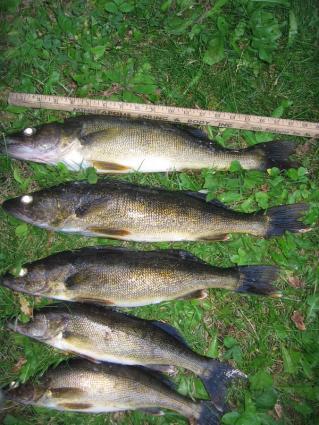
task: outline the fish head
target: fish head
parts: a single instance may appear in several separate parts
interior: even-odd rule
[[[61,334],[65,328],[67,324],[67,319],[66,315],[51,311],[43,312],[39,311],[34,314],[33,319],[26,323],[18,323],[16,320],[8,323],[7,326],[10,330],[32,338],[41,341],[47,341],[57,337]]]
[[[55,229],[67,218],[72,210],[72,199],[64,198],[53,188],[51,189],[35,192],[29,194],[6,200],[2,205],[3,209],[8,213],[19,219],[42,228]]]
[[[46,391],[46,388],[39,385],[35,385],[34,383],[30,382],[25,383],[20,385],[15,382],[13,382],[6,391],[6,399],[19,403],[26,404],[24,405],[34,404],[43,396]]]
[[[27,160],[45,163],[57,163],[59,159],[61,144],[63,141],[61,124],[49,124],[34,128],[32,127],[28,127],[21,131],[6,136],[4,144],[1,148],[2,153],[17,159]]]
[[[0,284],[12,290],[30,295],[42,296],[50,298],[62,298],[66,290],[65,281],[72,272],[72,266],[65,262],[64,265],[62,259],[58,265],[54,260],[55,259],[45,261],[39,260],[29,264],[24,265],[19,271],[15,270],[8,271],[0,280]]]

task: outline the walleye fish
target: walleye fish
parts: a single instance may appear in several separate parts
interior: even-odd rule
[[[257,236],[267,237],[282,234],[287,230],[294,232],[304,232],[311,229],[298,220],[307,209],[307,205],[301,204],[282,206],[269,209],[267,213],[263,211],[254,213],[241,213],[229,209],[217,201],[206,202],[204,194],[191,192],[170,191],[133,185],[119,181],[105,180],[93,185],[86,182],[72,182],[53,187],[5,201],[2,205],[7,212],[24,221],[49,230],[79,233],[86,236],[98,236],[124,240],[150,242],[170,241],[225,240],[229,233],[247,233]]]
[[[189,348],[175,328],[165,323],[140,319],[117,311],[95,306],[74,304],[61,306],[51,306],[35,312],[32,320],[26,324],[13,322],[7,324],[10,329],[67,352],[72,352],[93,360],[131,365],[139,365],[147,367],[170,366],[177,366],[190,370],[201,378],[217,408],[223,410],[222,401],[225,395],[227,382],[235,378],[246,377],[243,373],[225,363],[197,354]],[[216,393],[216,383],[220,392]]]
[[[8,390],[4,392],[4,399],[22,404],[49,408],[61,411],[91,413],[99,413],[132,410],[141,410],[146,413],[155,414],[163,414],[162,409],[174,410],[189,420],[191,425],[218,425],[220,414],[209,401],[194,401],[177,393],[173,388],[173,384],[161,375],[150,372],[142,368],[111,364],[96,365],[84,360],[76,359],[58,366],[54,369],[50,369],[35,383],[30,382]]]
[[[16,277],[8,273],[2,278],[2,285],[14,290],[28,294],[69,301],[86,302],[125,307],[133,307],[140,306],[178,299],[202,299],[207,295],[205,290],[209,288],[222,288],[238,292],[281,297],[280,292],[270,283],[278,278],[278,268],[270,266],[246,266],[226,268],[213,267],[187,252],[178,250],[140,251],[100,246],[85,248],[79,250],[62,252],[25,265],[20,272],[20,276]]]
[[[164,122],[136,120],[119,117],[89,115],[66,119],[63,124],[55,123],[43,125],[37,128],[30,127],[19,133],[8,135],[2,151],[14,158],[50,164],[64,163],[71,171],[94,166],[99,173],[125,173],[133,171],[146,172],[161,172],[189,170],[198,170],[202,168],[213,168],[219,170],[228,170],[233,160],[239,161],[243,169],[256,169],[263,170],[273,167],[288,168],[296,165],[288,159],[295,150],[295,143],[288,141],[279,141],[263,143],[244,149],[238,150],[226,149],[209,140],[206,134],[199,129],[185,126],[178,126]]]

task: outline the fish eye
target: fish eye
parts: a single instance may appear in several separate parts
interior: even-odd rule
[[[18,275],[20,277],[24,277],[28,272],[29,271],[25,268],[21,268],[21,269]]]
[[[33,202],[33,197],[30,195],[24,195],[23,197],[22,195],[21,202],[25,204],[29,204]]]
[[[36,133],[36,129],[35,128],[31,128],[29,127],[25,129],[24,128],[23,134],[26,136],[31,136],[35,134]]]

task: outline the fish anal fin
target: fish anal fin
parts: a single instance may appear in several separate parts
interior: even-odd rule
[[[66,410],[87,410],[94,406],[91,405],[93,404],[85,403],[77,403],[73,402],[75,403],[59,403],[58,406],[59,407]]]
[[[197,290],[195,291],[180,297],[176,298],[176,300],[190,300],[194,299],[201,300],[206,298],[208,294],[206,290],[200,289],[202,290]]]
[[[142,412],[147,414],[151,414],[155,416],[163,416],[164,414],[164,412],[159,408],[145,408],[141,409],[138,409]]]
[[[188,345],[181,334],[179,332],[176,328],[164,322],[160,321],[151,321],[152,324],[157,327],[164,331],[173,337],[185,346],[189,347],[188,346]]]
[[[119,164],[111,162],[97,161],[91,161],[92,166],[97,170],[100,171],[104,172],[119,171],[126,172],[132,169],[130,167]]]
[[[229,240],[229,235],[227,234],[214,234],[212,235],[206,235],[198,238],[198,240],[211,241],[225,241]]]
[[[155,371],[168,374],[168,375],[172,376],[176,375],[177,371],[175,367],[174,366],[166,365],[148,364],[145,367],[154,371]]]
[[[96,226],[91,226],[86,229],[89,230],[91,232],[99,234],[102,234],[106,236],[113,237],[123,237],[131,234],[130,233],[129,231],[124,229],[108,228]]]

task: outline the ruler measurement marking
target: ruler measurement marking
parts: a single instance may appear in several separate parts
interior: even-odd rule
[[[45,95],[21,93],[10,93],[8,101],[10,104],[35,108],[55,109],[62,110],[80,112],[89,112],[99,114],[140,117],[151,119],[190,124],[205,125],[209,125],[227,128],[236,128],[257,131],[262,131],[310,137],[315,137],[319,136],[319,123],[272,117],[267,117],[248,114],[239,114],[232,112],[224,112],[203,110],[162,105],[127,103],[97,99],[80,98]]]

